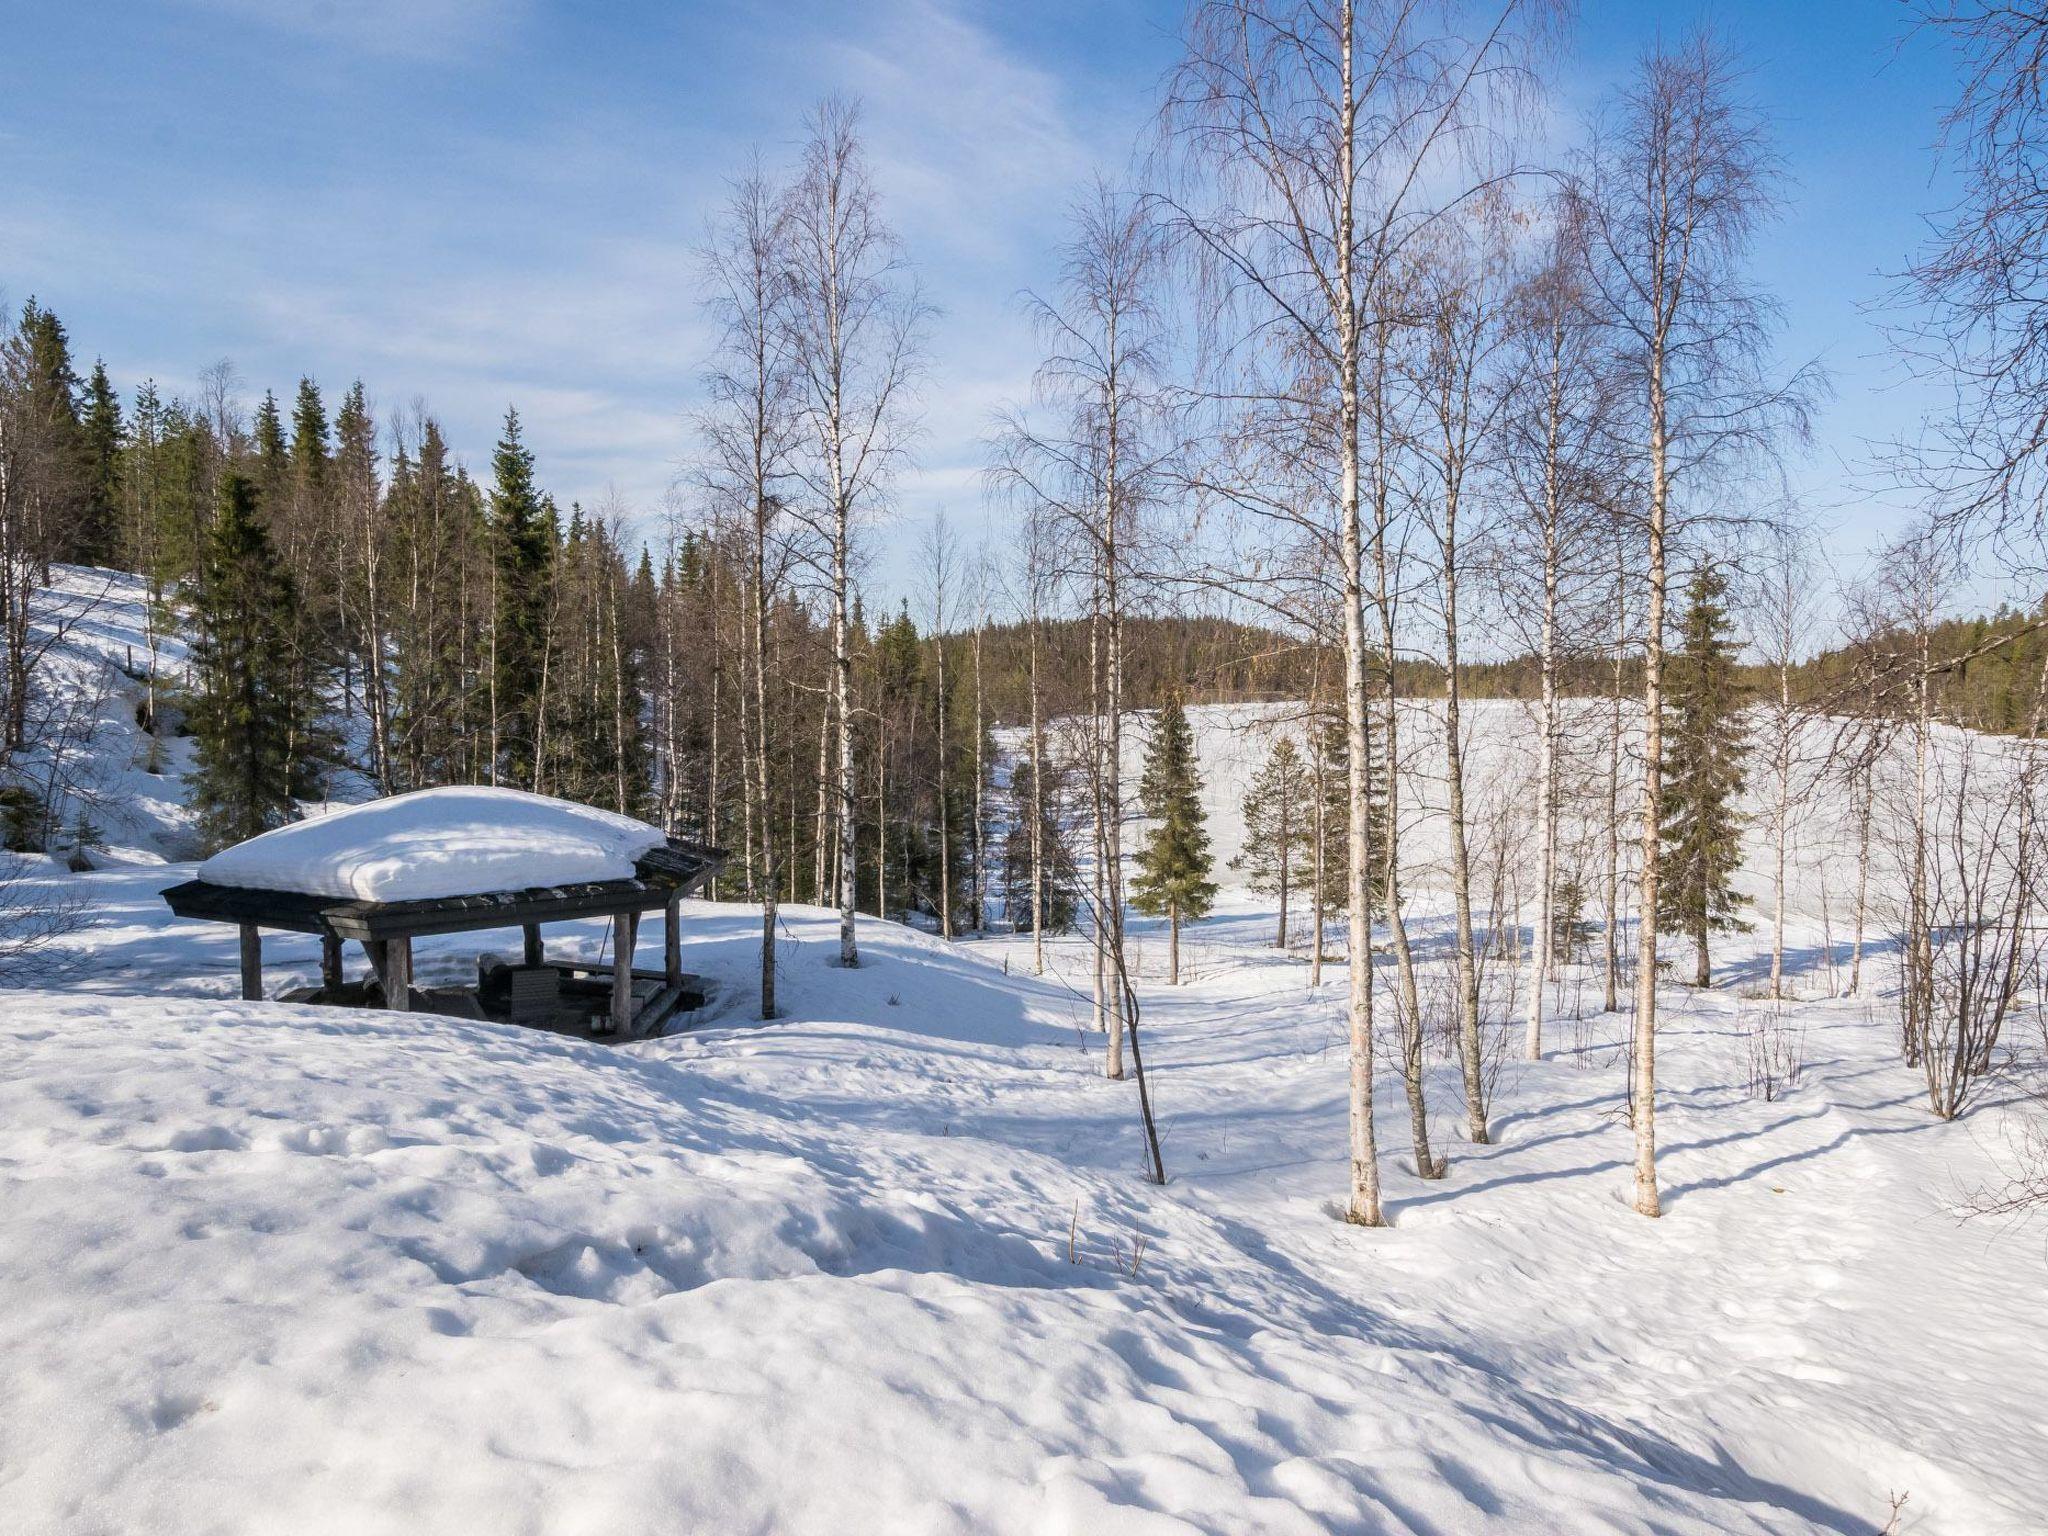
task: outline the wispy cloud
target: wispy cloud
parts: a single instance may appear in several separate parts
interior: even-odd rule
[[[310,6],[252,0],[165,0],[194,32],[187,69],[202,88],[246,70],[248,54],[276,53],[292,79],[271,100],[285,118],[263,132],[184,111],[176,95],[133,106],[112,150],[73,149],[69,163],[5,157],[20,187],[0,236],[0,273],[15,290],[54,273],[71,292],[50,294],[88,354],[102,350],[128,388],[147,370],[176,390],[222,354],[235,358],[253,396],[311,373],[333,394],[359,375],[386,410],[424,398],[472,467],[484,467],[506,404],[518,404],[546,482],[562,501],[596,502],[614,485],[653,527],[653,516],[690,450],[687,424],[712,336],[699,306],[695,248],[731,174],[757,140],[771,160],[793,158],[805,106],[830,91],[858,96],[887,214],[941,319],[933,331],[917,452],[894,486],[899,515],[915,522],[943,504],[971,536],[979,511],[983,440],[998,407],[1025,395],[1036,351],[1015,296],[1046,276],[1069,201],[1095,169],[1100,145],[1117,162],[1129,135],[1102,123],[1143,105],[1076,101],[1064,71],[1013,46],[963,0],[885,0],[857,7],[796,1],[772,19],[745,8],[541,9],[528,0],[369,0]],[[875,585],[899,590],[913,539],[884,540]],[[346,50],[351,68],[330,73],[288,53]],[[423,95],[414,61],[441,58]]]
[[[499,42],[525,19],[530,0],[178,0],[182,5],[319,43],[385,57],[431,59],[452,57]]]

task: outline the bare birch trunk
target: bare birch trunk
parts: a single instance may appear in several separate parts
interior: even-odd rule
[[[943,637],[936,637],[934,642],[937,655],[937,731],[938,761],[937,768],[939,848],[940,852],[939,911],[941,937],[948,940],[953,938],[951,875],[950,779],[948,766],[946,656]]]
[[[1874,809],[1874,763],[1866,762],[1860,770],[1857,791],[1857,815],[1858,829],[1857,872],[1852,953],[1848,989],[1850,995],[1859,995],[1867,925],[1871,835]]]
[[[1453,885],[1461,1067],[1464,1079],[1468,1136],[1476,1144],[1488,1144],[1483,1054],[1479,1015],[1478,979],[1473,926],[1465,796],[1459,674],[1456,567],[1454,550],[1447,557],[1443,576],[1446,648],[1445,716],[1448,817]],[[1455,509],[1447,509],[1447,529],[1455,530]]]
[[[1379,694],[1384,759],[1385,846],[1381,881],[1390,941],[1396,962],[1404,1095],[1408,1110],[1413,1154],[1419,1178],[1440,1178],[1446,1169],[1430,1148],[1424,1075],[1424,1036],[1416,971],[1403,908],[1399,734],[1399,683],[1395,665],[1394,585],[1388,555],[1390,513],[1386,466],[1390,446],[1384,416],[1385,342],[1382,332],[1374,379],[1373,416],[1377,451],[1374,470],[1373,601],[1377,614],[1384,684]]]
[[[840,912],[839,963],[848,968],[859,964],[855,922],[856,800],[855,758],[852,725],[852,665],[848,627],[848,570],[849,510],[842,501],[837,510],[833,551],[833,591],[834,703],[837,732],[840,826],[839,908]]]
[[[985,721],[981,656],[983,619],[977,623],[973,646],[974,704],[974,744],[973,759],[974,787],[972,801],[971,856],[972,905],[970,914],[972,931],[979,937],[985,930],[986,895],[984,886],[986,865],[984,844],[986,764],[984,760]]]
[[[1648,593],[1644,634],[1643,783],[1641,815],[1634,1074],[1630,1098],[1635,1144],[1634,1179],[1636,1211],[1651,1218],[1662,1214],[1655,1169],[1655,1040],[1658,974],[1658,910],[1661,821],[1661,766],[1664,617],[1666,594],[1666,523],[1669,489],[1666,465],[1666,429],[1662,348],[1653,350],[1650,374],[1650,476],[1648,522]]]
[[[1034,976],[1044,974],[1044,934],[1047,892],[1043,833],[1045,813],[1044,788],[1045,764],[1038,657],[1039,627],[1037,595],[1034,584],[1028,627],[1028,676],[1032,773],[1029,804]]]
[[[1546,434],[1543,545],[1543,602],[1539,642],[1541,682],[1537,820],[1539,834],[1538,885],[1528,981],[1525,1050],[1526,1059],[1537,1062],[1542,1056],[1545,988],[1551,978],[1558,832],[1557,744],[1559,732],[1557,689],[1557,613],[1560,572],[1560,517],[1558,428],[1562,409],[1562,381],[1554,367],[1550,379]]]
[[[776,1018],[776,935],[782,871],[775,844],[771,811],[766,670],[768,625],[767,578],[767,526],[769,515],[765,480],[758,483],[754,522],[751,643],[755,684],[754,792],[759,804],[759,835],[763,876],[761,881],[762,929],[760,952],[760,1017],[765,1020]]]
[[[1623,721],[1623,647],[1626,637],[1626,619],[1619,607],[1619,595],[1625,588],[1625,573],[1618,569],[1617,641],[1613,660],[1609,718],[1603,895],[1604,932],[1603,1013],[1615,1013],[1619,1008],[1621,816],[1620,780]]]
[[[1783,986],[1786,910],[1786,871],[1791,791],[1792,723],[1790,708],[1790,662],[1782,655],[1778,667],[1778,734],[1774,766],[1777,782],[1777,801],[1775,809],[1773,883],[1774,904],[1770,984],[1770,994],[1773,1001],[1782,1000]]]
[[[1337,316],[1340,351],[1340,509],[1345,672],[1344,714],[1349,757],[1348,813],[1349,895],[1348,994],[1350,1181],[1347,1219],[1362,1226],[1384,1225],[1373,1104],[1374,994],[1371,891],[1372,848],[1366,639],[1363,607],[1360,457],[1360,322],[1355,300],[1354,239],[1355,150],[1358,106],[1354,84],[1355,13],[1351,0],[1342,0],[1338,143],[1337,284],[1342,303]]]
[[[1312,911],[1313,933],[1310,961],[1310,985],[1312,990],[1321,987],[1324,939],[1327,918],[1326,903],[1328,813],[1327,763],[1318,738],[1314,746],[1314,789],[1312,877]],[[1320,699],[1320,686],[1312,690]]]

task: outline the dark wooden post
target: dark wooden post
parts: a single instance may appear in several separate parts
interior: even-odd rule
[[[333,934],[322,934],[321,939],[321,974],[323,988],[332,991],[338,989],[344,981],[342,940]]]
[[[244,1001],[259,1001],[264,999],[260,931],[254,923],[241,923],[239,927],[241,996]]]
[[[630,1028],[633,1011],[632,976],[632,961],[637,939],[637,913],[621,912],[613,918],[614,973],[610,1004],[610,1029],[622,1033]]]
[[[523,963],[530,967],[544,964],[544,950],[539,924],[524,924],[523,929],[523,938],[524,944]]]
[[[679,986],[682,978],[680,951],[680,906],[678,900],[672,899],[665,906],[664,956],[665,980],[669,986]]]
[[[385,942],[384,983],[387,1009],[403,1012],[409,1011],[410,1002],[409,995],[412,977],[411,942],[409,937],[397,937]]]

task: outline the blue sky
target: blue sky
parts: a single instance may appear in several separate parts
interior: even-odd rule
[[[359,375],[383,411],[425,399],[470,465],[483,466],[506,404],[518,404],[545,483],[565,501],[616,492],[650,520],[688,447],[685,425],[706,345],[691,258],[723,183],[756,144],[774,161],[792,150],[803,108],[827,90],[860,95],[891,217],[937,306],[918,466],[900,485],[900,516],[914,524],[942,505],[973,535],[981,526],[981,440],[993,410],[1025,390],[1033,352],[1015,297],[1050,274],[1066,205],[1094,170],[1123,171],[1175,53],[1179,2],[982,4],[951,0],[779,4],[448,0],[113,0],[22,7],[0,50],[0,287],[10,305],[33,293],[63,316],[83,357],[104,356],[124,394],[146,375],[181,391],[215,358],[233,359],[249,402],[310,372],[333,397]],[[1655,37],[1709,21],[1745,53],[1755,99],[1773,117],[1791,178],[1786,213],[1759,251],[1759,271],[1787,306],[1786,358],[1823,361],[1836,383],[1800,484],[1823,511],[1843,560],[1865,548],[1890,515],[1846,486],[1866,441],[1906,430],[1916,396],[1894,386],[1868,312],[1940,200],[1930,152],[1951,69],[1891,0],[1584,0],[1573,44],[1552,75],[1561,119],[1582,117]],[[914,538],[882,540],[872,586],[905,590]]]

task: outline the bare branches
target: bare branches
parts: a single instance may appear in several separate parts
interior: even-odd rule
[[[859,140],[857,108],[830,98],[811,113],[802,170],[787,204],[786,320],[802,415],[813,445],[797,469],[810,494],[799,506],[824,544],[832,610],[834,698],[838,769],[840,962],[855,966],[856,772],[850,639],[852,537],[857,518],[877,515],[889,472],[903,454],[913,431],[906,400],[919,369],[923,331],[930,314],[903,262],[895,237],[881,218],[879,202]]]
[[[2043,133],[2048,126],[2048,15],[2035,6],[1990,3],[1986,0],[1918,0],[1921,26],[1953,47],[1962,71],[1962,88],[1945,119],[1942,149],[1962,178],[1960,198],[1935,220],[1933,238],[1900,280],[1893,301],[1919,312],[1894,330],[1911,366],[1952,396],[1952,408],[1929,423],[1925,439],[1895,452],[1892,467],[1903,481],[1928,493],[1936,509],[1938,534],[1960,548],[1984,542],[2040,572],[2040,540],[2048,531],[2048,239],[2048,164],[2044,164]]]

